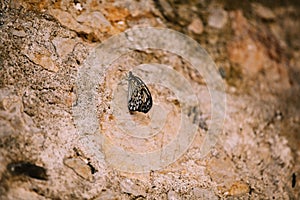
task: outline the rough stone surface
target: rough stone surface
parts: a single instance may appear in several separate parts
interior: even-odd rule
[[[234,63],[238,64],[242,68],[241,71],[247,76],[254,77],[263,71],[267,71],[264,76],[267,77],[266,82],[271,80],[273,87],[276,86],[275,90],[278,88],[286,88],[286,89],[290,87],[290,83],[287,66],[286,65],[286,59],[287,59],[284,55],[283,50],[279,43],[273,35],[267,33],[267,30],[261,30],[259,31],[255,29],[249,24],[247,20],[240,11],[230,12],[230,16],[232,19],[232,28],[235,33],[234,37],[232,41],[228,43],[228,49],[229,59]],[[263,86],[269,88],[269,86]]]
[[[300,193],[300,133],[300,80],[299,2],[293,0],[286,3],[258,3],[223,1],[174,1],[168,0],[150,1],[146,0],[134,1],[129,0],[101,1],[90,0],[84,1],[40,1],[31,0],[27,1],[0,1],[0,189],[0,199],[226,199],[300,199]],[[156,49],[131,52],[114,61],[102,74],[103,84],[97,85],[99,103],[96,107],[99,120],[99,134],[107,135],[110,140],[127,150],[145,152],[164,146],[175,137],[181,114],[181,107],[174,92],[168,88],[152,83],[148,85],[154,100],[155,107],[160,106],[170,111],[164,127],[165,133],[156,135],[153,140],[136,138],[132,140],[132,135],[126,135],[116,129],[115,123],[118,116],[113,112],[112,101],[116,86],[127,87],[126,73],[142,63],[159,63],[167,65],[188,80],[199,100],[199,108],[190,108],[189,114],[200,120],[196,136],[192,144],[180,158],[165,168],[147,173],[130,173],[118,171],[111,167],[101,149],[99,154],[92,154],[84,144],[89,135],[79,136],[72,112],[72,107],[77,104],[78,90],[76,83],[78,72],[83,66],[87,57],[99,43],[129,28],[149,25],[174,29],[192,37],[206,50],[215,62],[224,81],[227,101],[225,122],[217,143],[204,158],[201,153],[201,147],[211,123],[211,99],[205,80],[191,64],[178,55]],[[7,165],[16,161],[33,163],[46,169],[48,180],[39,180],[22,174],[18,175],[9,173]],[[163,116],[158,116],[154,119],[149,115],[139,114],[129,115],[135,124],[147,124]],[[165,41],[173,43],[178,41]]]

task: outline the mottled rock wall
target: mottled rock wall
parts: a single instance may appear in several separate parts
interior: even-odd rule
[[[142,0],[98,1],[94,0],[78,1],[33,1],[10,1],[2,0],[0,6],[0,199],[193,199],[210,199],[229,198],[252,199],[300,199],[300,102],[300,45],[299,32],[300,6],[297,1],[275,3],[271,1],[233,3],[229,1],[204,1]],[[189,61],[181,56],[162,49],[134,50],[119,57],[109,67],[94,63],[101,73],[95,75],[99,80],[94,96],[97,102],[95,109],[99,122],[99,131],[92,137],[88,131],[82,135],[78,134],[79,127],[74,116],[74,106],[80,104],[79,99],[78,73],[84,68],[89,73],[87,61],[94,60],[91,53],[111,37],[131,28],[149,26],[176,30],[194,39],[205,49],[215,63],[226,92],[226,113],[221,131],[209,153],[204,156],[201,149],[212,125],[212,105],[208,81]],[[139,113],[129,114],[127,109],[121,109],[122,113],[115,112],[115,97],[127,88],[126,73],[145,63],[158,63],[178,73],[182,80],[186,80],[199,101],[199,106],[190,106],[192,100],[183,105],[178,99],[178,93],[161,84],[147,81],[156,68],[147,67],[136,71],[143,78],[151,91],[154,107],[146,114]],[[174,139],[185,115],[197,129],[191,145],[167,167],[143,173],[122,172],[112,167],[114,163],[107,162],[112,154],[106,154],[108,141],[130,152],[148,153],[164,147]],[[179,90],[185,91],[179,79],[172,84]],[[180,44],[179,41],[165,40],[166,44]],[[147,130],[160,130],[155,136]],[[136,129],[137,124],[151,129]],[[108,140],[102,141],[96,140],[103,135]],[[91,144],[99,144],[100,148],[95,149]],[[104,52],[111,56],[118,52]],[[157,72],[156,78],[165,77]],[[123,134],[124,130],[135,135]],[[124,97],[125,107],[127,98],[125,93]],[[128,41],[136,39],[128,36]],[[86,80],[87,84],[94,80]]]

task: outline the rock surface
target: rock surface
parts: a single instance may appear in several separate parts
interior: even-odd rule
[[[288,1],[292,5],[279,3],[235,3],[224,1],[191,1],[183,2],[167,0],[151,1],[147,0],[133,1],[128,0],[102,1],[40,1],[31,0],[27,1],[1,1],[0,6],[0,153],[0,199],[220,199],[229,198],[252,199],[300,199],[300,150],[300,103],[300,77],[299,3]],[[216,143],[207,155],[203,157],[202,146],[211,127],[211,98],[207,82],[200,72],[182,57],[161,49],[136,50],[123,55],[107,66],[85,62],[100,43],[130,28],[149,25],[169,28],[190,36],[204,48],[215,62],[226,90],[226,113],[224,125]],[[106,153],[113,144],[130,153],[147,153],[164,148],[176,138],[181,122],[185,118],[190,119],[197,128],[192,144],[167,167],[143,173],[120,171],[113,168],[108,159],[117,152]],[[101,69],[101,73],[93,75],[101,80],[96,86],[97,91],[86,99],[97,99],[93,112],[97,113],[99,129],[94,135],[87,132],[83,135],[77,134],[81,128],[75,122],[74,109],[79,103],[78,73],[82,68]],[[148,114],[138,113],[130,114],[124,109],[125,115],[118,113],[114,102],[120,91],[127,91],[127,73],[132,69],[148,86],[153,98],[153,107]],[[178,93],[168,86],[149,81],[154,69],[136,70],[143,63],[159,63],[176,72],[173,84],[180,89],[180,77],[187,81],[198,99],[200,106],[187,107],[178,100]],[[35,163],[47,170],[47,180],[39,180],[26,176],[9,173],[8,164],[17,161]],[[127,93],[119,103],[126,107]],[[180,43],[175,40],[166,40],[165,45]],[[154,75],[162,80],[166,76],[158,72]],[[102,54],[115,55],[121,49]],[[162,153],[155,161],[164,162]],[[83,126],[88,126],[90,122],[87,118]],[[129,40],[135,41],[135,37],[128,35]],[[124,157],[123,165],[131,157]],[[95,80],[86,80],[87,85]],[[192,99],[192,94],[185,97]],[[129,118],[120,119],[121,115]]]

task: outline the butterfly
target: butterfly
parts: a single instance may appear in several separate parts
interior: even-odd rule
[[[151,109],[152,105],[152,99],[151,94],[149,90],[143,81],[138,77],[132,74],[132,72],[129,72],[128,81],[128,108],[130,112],[138,111],[141,112],[146,113]]]

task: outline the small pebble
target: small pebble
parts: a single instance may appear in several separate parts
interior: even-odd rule
[[[253,3],[252,6],[254,11],[257,15],[263,19],[270,20],[276,19],[274,18],[276,17],[272,10],[262,5],[257,3]]]
[[[196,18],[195,18],[188,27],[188,30],[196,34],[201,34],[203,31],[203,24],[201,20],[202,19]]]
[[[208,25],[214,28],[220,29],[224,27],[224,26],[227,22],[228,18],[228,15],[226,11],[220,8],[213,8],[215,9],[211,9],[210,14],[208,20]]]

